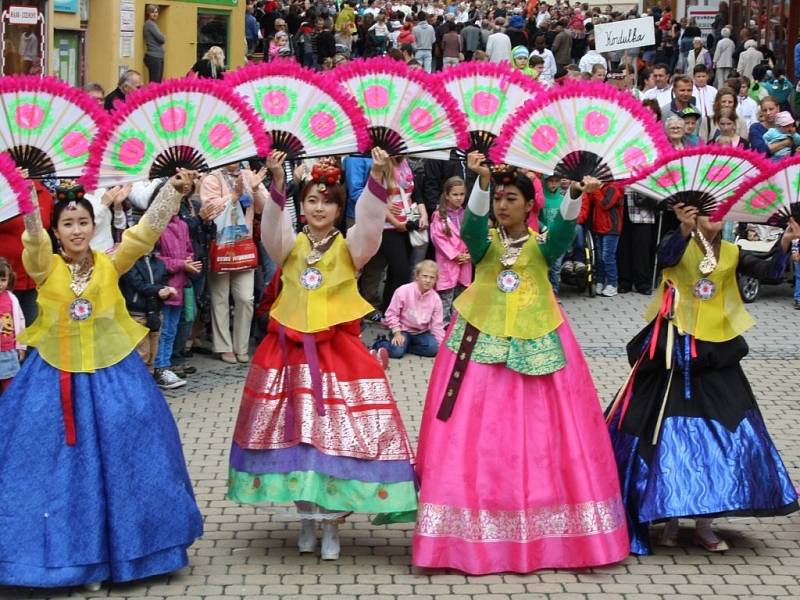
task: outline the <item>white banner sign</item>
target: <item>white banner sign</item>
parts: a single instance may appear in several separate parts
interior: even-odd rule
[[[690,18],[694,18],[698,26],[701,30],[702,35],[706,36],[712,32],[713,23],[718,13],[718,11],[697,7],[689,7],[687,11]]]
[[[654,21],[652,17],[644,17],[636,19],[632,19],[596,25],[594,30],[596,50],[601,53],[655,45],[655,32]]]
[[[38,21],[39,13],[37,7],[15,6],[10,6],[8,10],[9,12],[9,21],[13,24],[36,24]]]

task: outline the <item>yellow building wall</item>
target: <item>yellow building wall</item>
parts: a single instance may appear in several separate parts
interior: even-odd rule
[[[238,0],[236,6],[198,2],[188,2],[176,0],[161,0],[152,3],[159,5],[160,12],[157,24],[167,39],[165,46],[165,78],[185,76],[196,61],[197,35],[197,15],[199,10],[229,15],[227,65],[229,69],[244,65],[246,48],[244,38],[245,0]],[[144,64],[144,52],[143,27],[145,19],[145,6],[151,2],[144,0],[135,0],[135,22],[133,36],[133,57],[121,57],[120,40],[120,0],[90,0],[86,39],[87,67],[87,81],[100,83],[108,92],[116,86],[120,71],[123,67],[139,71],[147,79],[147,70]],[[80,17],[77,15],[63,15],[69,17]]]

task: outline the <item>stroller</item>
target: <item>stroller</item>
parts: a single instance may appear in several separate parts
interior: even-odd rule
[[[736,232],[736,243],[739,247],[742,254],[746,253],[765,258],[771,255],[782,232],[780,228],[759,224],[739,223]],[[780,277],[772,279],[758,279],[742,274],[738,275],[738,285],[744,303],[752,303],[758,296],[761,285],[777,285],[788,282],[792,286],[794,282],[794,263],[789,261],[787,269]]]
[[[594,240],[592,234],[586,226],[580,226],[576,233],[576,240],[575,247],[565,256],[560,273],[562,285],[566,285],[576,288],[578,293],[588,292],[589,297],[594,297],[596,293],[595,284],[595,263]]]

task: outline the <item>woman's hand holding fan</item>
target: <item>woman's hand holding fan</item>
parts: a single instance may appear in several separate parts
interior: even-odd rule
[[[287,153],[279,150],[272,150],[268,155],[266,161],[266,167],[272,177],[272,185],[275,186],[278,191],[283,191],[285,180],[284,163],[287,157]]]
[[[385,186],[391,185],[394,172],[393,164],[389,155],[386,151],[376,145],[371,151],[372,165],[370,173],[373,178],[378,181],[383,181]]]
[[[697,218],[700,214],[700,210],[698,206],[680,202],[673,205],[674,212],[681,225],[680,226],[681,232],[684,237],[688,237],[697,227]]]

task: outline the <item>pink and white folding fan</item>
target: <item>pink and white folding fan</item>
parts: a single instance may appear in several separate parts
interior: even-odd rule
[[[33,210],[33,205],[30,200],[30,184],[18,173],[16,164],[7,154],[1,153],[0,158],[0,223],[21,214],[27,214]]]
[[[800,223],[800,156],[795,156],[776,163],[771,163],[759,174],[743,183],[728,201],[715,212],[712,218],[717,221],[724,218],[739,222],[756,223],[765,223],[772,226],[784,228],[791,216]]]
[[[489,158],[497,163],[506,163],[548,175],[552,174],[578,182],[587,174],[606,181],[629,179],[637,170],[654,163],[668,148],[668,143],[662,128],[655,119],[652,113],[630,94],[601,83],[570,83],[543,92],[536,99],[526,102],[506,123],[496,141]]]
[[[425,73],[408,69],[403,63],[387,58],[353,61],[334,70],[333,74],[341,85],[352,94],[363,110],[368,122],[372,145],[382,148],[392,155],[410,154],[423,155],[429,158],[447,159],[451,148],[467,149],[469,145],[466,119],[455,101],[444,89],[440,81]]]
[[[671,205],[682,203],[698,207],[700,215],[712,215],[736,190],[742,184],[768,167],[762,156],[754,152],[727,147],[712,145],[704,146],[672,151],[651,167],[639,173],[636,179],[629,182],[628,186],[638,193]]]
[[[84,92],[52,77],[9,76],[0,78],[0,105],[2,112],[0,119],[0,152],[7,152],[18,166],[27,170],[31,178],[55,177],[62,178],[78,178],[89,158],[89,146],[107,119],[105,112],[94,99]]]
[[[256,115],[244,99],[221,82],[208,79],[184,78],[150,85],[130,94],[112,114],[109,124],[101,130],[91,146],[91,156],[81,182],[88,190],[142,180],[171,176],[179,168],[207,170],[269,153],[269,141]]]
[[[474,150],[487,154],[496,137],[500,132],[503,125],[517,109],[527,101],[536,98],[545,88],[520,71],[504,64],[475,62],[469,61],[443,71],[440,77],[448,93],[452,96],[466,116],[470,143],[469,151]]]
[[[353,97],[334,81],[289,60],[278,60],[242,68],[227,75],[224,81],[248,101],[250,105],[260,117],[265,130],[270,137],[272,148],[286,152],[289,159],[319,157],[347,154],[367,151],[370,144],[367,122],[363,113]]]

